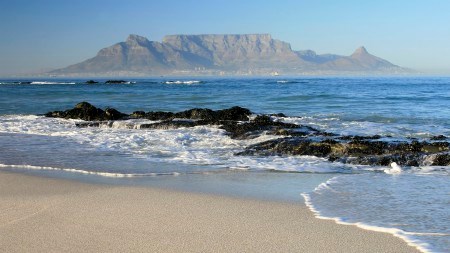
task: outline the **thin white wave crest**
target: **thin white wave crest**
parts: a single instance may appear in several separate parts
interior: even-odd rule
[[[0,168],[22,169],[33,170],[47,170],[60,171],[74,173],[82,174],[95,175],[104,177],[117,178],[143,177],[153,177],[167,175],[177,176],[182,173],[176,172],[170,172],[148,173],[123,173],[109,172],[97,171],[87,170],[72,168],[62,168],[46,166],[24,165],[16,165],[0,164]]]
[[[366,224],[361,222],[348,222],[339,217],[331,217],[323,216],[320,211],[315,208],[312,202],[310,195],[307,193],[301,193],[301,195],[304,199],[306,205],[311,211],[317,219],[330,220],[334,221],[336,224],[345,225],[351,225],[363,229],[377,232],[388,233],[405,241],[408,245],[413,247],[422,252],[432,252],[429,248],[429,244],[409,237],[411,235],[417,235],[448,236],[448,234],[438,233],[421,233],[407,232],[400,229],[375,226]]]
[[[9,81],[5,82],[0,82],[0,85],[59,85],[57,84],[66,85],[71,85],[76,84],[76,82],[58,81]]]
[[[62,84],[77,84],[74,82],[59,82],[53,81],[55,82],[49,81],[34,81],[29,84],[42,85],[47,85]]]
[[[199,84],[203,81],[195,80],[176,80],[172,81],[166,81],[163,83],[168,84],[181,84],[190,85],[195,84]]]
[[[308,81],[304,80],[277,80],[276,83],[281,84],[293,84],[304,83],[308,83]]]

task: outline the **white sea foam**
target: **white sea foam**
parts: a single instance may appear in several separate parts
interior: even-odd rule
[[[398,174],[402,173],[402,168],[395,162],[393,162],[390,164],[391,168],[388,168],[384,169],[384,172],[387,174]]]
[[[178,80],[174,81],[166,81],[163,83],[168,84],[184,84],[188,85],[197,84],[201,83],[201,81],[197,80]]]
[[[76,84],[76,82],[58,81],[12,81],[8,82],[0,82],[0,84],[17,85],[48,85],[65,84],[69,85]]]
[[[322,216],[319,210],[315,208],[311,200],[310,195],[306,193],[303,193],[300,195],[304,198],[306,206],[313,212],[316,218],[326,220],[331,220],[341,225],[352,225],[362,229],[378,232],[388,233],[403,240],[409,245],[417,249],[422,252],[431,252],[429,248],[429,244],[423,242],[418,240],[415,240],[407,235],[432,235],[436,236],[447,235],[440,233],[421,233],[407,232],[400,229],[394,228],[389,228],[370,225],[360,222],[348,222],[339,217],[330,217]],[[320,187],[323,188],[323,186]]]
[[[352,173],[362,171],[383,171],[387,173],[394,172],[393,168],[389,168],[344,164],[336,162],[330,163],[327,159],[310,156],[294,156],[284,157],[274,156],[266,157],[244,156],[236,156],[235,153],[243,151],[246,146],[273,139],[280,138],[280,136],[264,135],[254,139],[246,140],[237,140],[229,138],[224,131],[216,126],[199,126],[191,128],[167,129],[140,129],[140,125],[155,123],[156,121],[137,119],[132,120],[104,122],[98,127],[79,128],[74,125],[84,121],[52,118],[31,115],[27,116],[16,115],[0,116],[0,133],[16,133],[48,136],[69,139],[87,148],[97,150],[109,150],[131,155],[152,161],[156,161],[168,163],[178,163],[194,165],[206,165],[218,168],[283,171],[292,172],[327,173]],[[447,169],[425,167],[421,169],[417,168],[409,169],[407,173],[448,173]]]
[[[109,172],[99,171],[87,170],[71,168],[62,168],[46,166],[22,165],[18,165],[0,164],[0,168],[15,169],[38,170],[56,171],[60,171],[80,174],[84,174],[95,175],[104,177],[119,178],[142,177],[170,176],[178,176],[182,174],[179,172],[160,172],[156,173],[152,172],[146,173],[123,173]],[[188,174],[201,174],[204,172],[189,172]]]
[[[395,177],[380,173],[367,173],[355,175],[344,175],[336,176],[320,184],[310,193],[302,192],[306,204],[317,218],[332,220],[339,224],[353,225],[363,229],[380,232],[389,233],[404,240],[410,245],[424,252],[444,252],[450,236],[447,225],[448,215],[446,208],[448,201],[448,182],[446,178],[439,175],[430,175],[424,176],[404,172]]]
[[[74,82],[58,82],[42,81],[35,81],[31,82],[31,84],[40,85],[46,85],[61,84],[77,84]]]
[[[178,163],[194,165],[205,165],[212,166],[216,169],[231,169],[266,170],[296,172],[329,173],[338,172],[350,172],[352,168],[338,163],[329,163],[326,159],[309,156],[277,157],[267,157],[235,156],[234,154],[243,150],[246,146],[273,139],[280,136],[264,135],[257,138],[248,140],[237,140],[229,138],[225,133],[225,131],[214,126],[199,126],[191,128],[169,129],[165,130],[155,129],[139,129],[139,125],[152,122],[141,120],[133,120],[110,123],[106,122],[99,128],[95,127],[79,128],[74,125],[81,120],[70,120],[50,118],[35,116],[16,116],[12,115],[0,117],[0,132],[28,134],[67,138],[90,149],[109,150],[127,154],[153,161],[168,163]]]
[[[317,115],[313,116],[305,115],[298,115],[298,117],[278,117],[278,119],[284,122],[311,126],[321,130],[343,135],[359,135],[363,136],[372,135],[391,136],[397,138],[427,138],[438,135],[442,135],[446,136],[450,134],[449,129],[444,126],[426,125],[422,124],[418,125],[384,122],[362,121],[355,121],[343,120],[340,115]]]
[[[411,172],[416,174],[431,175],[450,175],[450,166],[422,166],[418,167],[415,167],[411,168]]]

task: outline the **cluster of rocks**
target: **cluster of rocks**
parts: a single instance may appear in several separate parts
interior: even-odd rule
[[[87,102],[81,102],[76,105],[73,109],[62,111],[57,111],[49,112],[44,115],[47,117],[61,118],[72,119],[81,119],[87,121],[94,121],[115,120],[120,120],[125,119],[128,115],[120,112],[115,109],[111,108],[107,108],[103,110],[94,106]]]
[[[387,166],[394,162],[400,165],[409,166],[431,165],[444,166],[450,165],[450,146],[448,142],[441,142],[413,141],[409,142],[403,141],[381,141],[368,138],[365,140],[359,140],[359,137],[354,140],[348,141],[343,141],[338,138],[324,138],[316,139],[301,137],[288,137],[274,140],[272,140],[260,143],[247,147],[245,151],[238,153],[238,155],[256,155],[260,156],[281,155],[308,155],[326,158],[330,161],[363,165],[372,165]]]
[[[410,140],[406,141],[395,140],[388,136],[343,136],[318,130],[312,127],[273,120],[274,116],[283,117],[283,114],[271,115],[259,115],[250,120],[252,112],[248,109],[237,106],[221,110],[214,110],[203,108],[197,108],[175,113],[171,112],[152,112],[136,111],[129,115],[120,112],[112,108],[100,109],[86,102],[81,102],[70,110],[49,112],[44,116],[71,119],[81,119],[87,122],[77,123],[77,127],[92,127],[99,126],[106,121],[111,121],[133,119],[146,119],[158,122],[147,124],[142,124],[139,128],[156,129],[170,129],[182,127],[193,127],[201,125],[216,125],[225,130],[230,137],[236,139],[244,139],[255,138],[263,134],[277,135],[282,137],[248,146],[241,152],[235,155],[270,156],[308,155],[326,158],[332,162],[336,161],[344,163],[387,166],[393,162],[405,166],[435,165],[436,166],[450,166],[450,143],[446,141],[448,137],[440,135],[432,137],[427,141]]]

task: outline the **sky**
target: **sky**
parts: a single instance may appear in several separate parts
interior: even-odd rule
[[[129,34],[138,34],[154,41],[161,41],[165,34],[225,34],[270,33],[273,38],[288,42],[294,50],[312,49],[318,53],[331,53],[350,56],[357,47],[364,46],[370,53],[387,60],[397,65],[433,74],[450,74],[450,0],[378,0],[371,1],[341,0],[312,0],[308,1],[296,0],[162,0],[156,1],[120,0],[0,0],[0,76],[37,72],[64,67],[93,57],[100,49],[125,40]]]

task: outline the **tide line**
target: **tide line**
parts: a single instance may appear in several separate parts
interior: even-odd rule
[[[366,230],[385,233],[388,233],[403,240],[410,246],[414,247],[418,250],[425,253],[429,253],[433,252],[429,248],[429,244],[422,242],[418,240],[414,240],[406,235],[426,235],[441,236],[445,236],[448,234],[432,233],[425,233],[407,232],[397,228],[392,228],[382,227],[370,225],[360,222],[347,222],[338,217],[330,217],[322,216],[320,212],[313,205],[309,194],[305,193],[301,193],[301,196],[304,198],[306,206],[313,212],[315,217],[319,219],[326,220],[333,220],[336,224],[345,225],[351,225]]]

